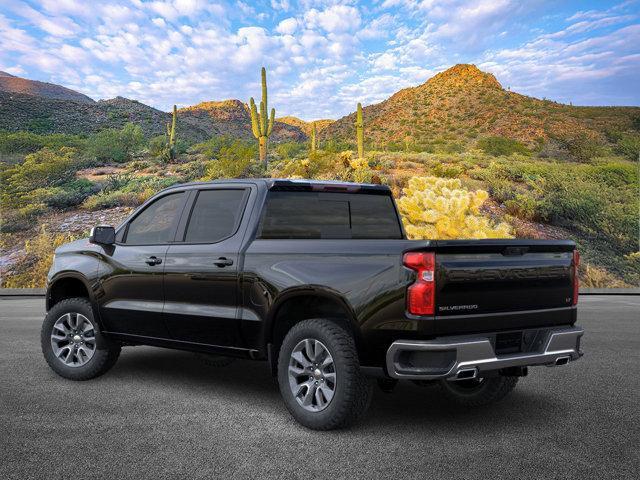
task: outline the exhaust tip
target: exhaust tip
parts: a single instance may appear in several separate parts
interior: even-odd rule
[[[473,379],[477,377],[478,372],[477,368],[473,367],[475,368],[467,368],[459,370],[456,375],[455,379],[458,380],[462,380]]]
[[[567,365],[570,361],[570,357],[568,356],[561,356],[563,357],[558,357],[555,362],[555,365],[558,366]]]

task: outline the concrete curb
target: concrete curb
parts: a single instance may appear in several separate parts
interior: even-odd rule
[[[0,288],[0,297],[14,297],[12,296],[21,297],[41,297],[45,295],[46,290],[42,288]]]
[[[580,295],[640,295],[640,288],[612,288],[608,289],[604,288],[585,288],[580,290]],[[46,294],[46,289],[30,288],[19,289],[5,288],[0,288],[0,297],[42,297]]]

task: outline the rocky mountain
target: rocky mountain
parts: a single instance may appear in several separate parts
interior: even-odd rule
[[[452,141],[471,143],[481,136],[503,136],[518,140],[530,146],[555,138],[580,134],[603,139],[605,129],[629,130],[640,116],[640,107],[576,107],[530,97],[504,89],[492,74],[483,72],[473,65],[460,64],[436,75],[424,83],[415,87],[403,89],[381,103],[364,107],[365,141],[374,145],[410,142],[424,145],[435,142]],[[321,139],[333,138],[349,142],[355,142],[355,112],[330,124],[320,135]]]
[[[0,71],[0,92],[4,92],[10,94],[27,94],[50,99],[70,101],[89,104],[94,103],[94,100],[83,94],[59,85],[17,77]]]
[[[275,120],[301,129],[308,136],[311,132],[312,124],[315,123],[317,132],[321,131],[334,122],[334,120],[328,119],[324,119],[316,120],[309,122],[305,121],[294,116],[283,116]]]
[[[0,130],[18,131],[25,130],[41,133],[87,134],[110,128],[121,128],[125,123],[130,122],[140,125],[146,137],[164,134],[166,123],[170,121],[170,114],[136,101],[120,97],[97,102],[82,94],[61,86],[15,77],[5,72],[0,72]],[[250,115],[247,105],[238,100],[204,102],[197,105],[180,109],[177,126],[178,137],[193,143],[205,140],[214,135],[225,135],[245,139],[252,139]],[[297,126],[276,121],[271,139],[276,142],[307,139],[304,130]]]
[[[248,105],[238,100],[231,100],[203,102],[193,106],[178,109],[178,118],[185,119],[191,124],[206,131],[209,135],[226,135],[249,140],[254,138],[251,128],[251,120]],[[293,141],[302,141],[306,139],[305,131],[297,126],[276,120],[271,138],[274,142]]]

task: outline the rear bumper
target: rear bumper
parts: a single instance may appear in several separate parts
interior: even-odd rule
[[[544,365],[552,366],[565,364],[581,358],[580,341],[584,331],[581,327],[573,327],[555,327],[533,332],[535,340],[526,352],[503,354],[496,354],[495,344],[496,334],[442,337],[427,341],[399,340],[392,343],[386,354],[387,373],[394,379],[456,379],[473,378],[486,372],[497,371],[505,368]]]

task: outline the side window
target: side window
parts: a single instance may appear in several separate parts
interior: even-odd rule
[[[246,189],[220,189],[218,190],[202,190],[198,193],[186,230],[184,241],[188,243],[214,243],[222,240],[234,234],[236,230],[244,208],[246,195]]]
[[[131,221],[128,227],[125,240],[126,244],[140,245],[151,244],[161,244],[166,243],[172,240],[173,229],[182,209],[184,200],[185,192],[181,192],[173,194],[167,195],[153,202]]]

